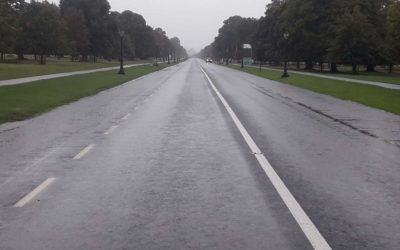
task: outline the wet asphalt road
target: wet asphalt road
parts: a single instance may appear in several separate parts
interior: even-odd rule
[[[193,59],[74,103],[27,121],[0,126],[0,249],[312,249],[311,245],[265,174],[201,71],[202,66],[297,200],[333,249],[398,249],[400,245],[400,157],[399,139],[400,118],[385,112],[338,100],[215,65],[206,65],[202,61]],[[23,207],[16,209],[15,204],[49,177],[56,179]],[[87,153],[77,157],[89,145],[93,145]]]

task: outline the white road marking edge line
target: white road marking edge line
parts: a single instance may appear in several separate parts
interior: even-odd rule
[[[104,131],[104,135],[110,135],[114,130],[118,128],[118,125],[115,125],[111,127],[105,132]]]
[[[82,158],[94,148],[95,144],[91,144],[86,147],[72,159],[77,160],[78,160]]]
[[[201,66],[201,69],[211,86],[230,115],[240,132],[261,166],[285,204],[298,224],[315,250],[331,250],[331,248],[325,239],[305,212],[279,176],[251,137],[238,118],[225,99],[219,91],[203,68]]]
[[[49,178],[47,179],[33,190],[28,194],[16,203],[13,207],[21,208],[23,207],[39,194],[41,192],[53,182],[54,182],[56,178]]]

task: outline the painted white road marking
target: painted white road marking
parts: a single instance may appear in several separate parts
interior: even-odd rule
[[[202,67],[201,69],[211,86],[231,117],[240,132],[251,150],[273,185],[304,233],[314,249],[321,250],[330,250],[331,248],[325,239],[305,212],[279,176],[259,148],[238,118],[225,99],[214,84]]]
[[[129,112],[128,114],[124,116],[121,120],[127,120],[131,115]]]
[[[93,149],[95,145],[93,144],[91,144],[86,147],[78,154],[72,159],[77,160],[78,160],[82,158]]]
[[[19,208],[23,207],[39,194],[41,192],[53,182],[54,182],[56,178],[49,178],[47,179],[32,191],[15,204],[13,207],[17,207]]]
[[[111,127],[105,132],[104,131],[104,135],[108,135],[112,133],[114,130],[118,128],[118,125],[115,125]]]

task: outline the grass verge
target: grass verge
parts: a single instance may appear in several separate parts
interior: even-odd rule
[[[376,86],[348,82],[321,78],[317,77],[301,75],[290,72],[290,78],[281,78],[282,72],[273,71],[264,69],[260,72],[257,68],[246,67],[242,69],[238,66],[232,65],[228,67],[279,82],[292,85],[313,91],[345,100],[353,101],[367,106],[384,110],[395,114],[400,115],[400,90],[388,89]]]
[[[48,111],[54,108],[77,100],[81,98],[95,94],[101,91],[121,84],[144,75],[160,70],[169,66],[166,64],[161,64],[157,68],[149,65],[141,66],[125,69],[125,75],[118,75],[116,70],[73,76],[38,81],[30,83],[0,87],[0,123],[23,120],[44,112]]]
[[[29,62],[15,63],[0,63],[0,80],[4,80],[35,76],[62,73],[84,70],[98,69],[99,68],[114,67],[119,65],[119,62],[111,62],[103,61],[94,63],[88,62],[72,62],[64,60],[49,60],[46,65],[40,65],[36,63]],[[140,63],[144,63],[148,61],[138,61],[134,62],[126,62],[126,64]]]

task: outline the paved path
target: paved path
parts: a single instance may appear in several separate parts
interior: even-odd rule
[[[342,81],[358,83],[372,85],[390,89],[400,90],[400,85],[371,81],[363,80],[353,79],[342,77],[332,76],[319,74],[317,73],[302,72],[300,71],[292,70],[291,72],[298,74],[304,75],[311,76],[328,79],[338,80]],[[262,68],[274,71],[282,71],[281,69],[277,69],[266,67],[262,67]],[[250,67],[259,68],[259,67],[254,66],[250,66]]]
[[[86,74],[91,73],[107,71],[112,70],[117,70],[121,67],[118,66],[114,66],[116,67],[110,67],[97,69],[87,70],[77,71],[62,73],[52,74],[48,75],[44,75],[29,77],[15,79],[3,80],[0,81],[0,87],[2,86],[15,85],[30,82],[56,78],[69,76]],[[145,63],[141,64],[137,64],[125,65],[124,68],[136,67],[138,66],[147,65],[150,63]]]

